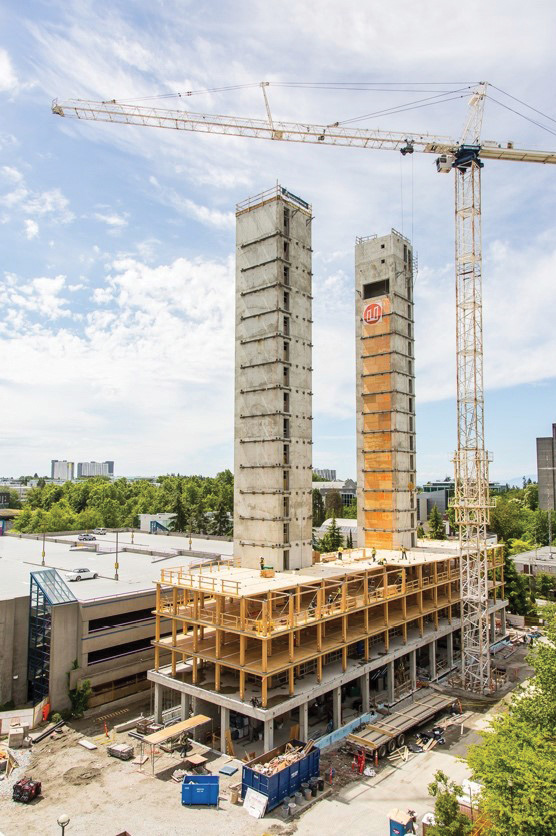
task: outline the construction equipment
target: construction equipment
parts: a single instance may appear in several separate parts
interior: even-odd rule
[[[491,688],[490,673],[486,537],[490,506],[488,468],[489,457],[485,449],[484,432],[481,217],[481,170],[485,159],[556,164],[556,153],[515,148],[513,143],[482,142],[480,137],[487,83],[480,83],[471,97],[469,115],[461,138],[457,140],[444,136],[362,129],[338,124],[324,125],[274,121],[266,92],[269,82],[261,82],[267,120],[208,114],[121,103],[114,100],[101,102],[74,100],[52,102],[52,112],[57,115],[89,120],[273,140],[384,150],[398,150],[404,155],[420,152],[436,155],[437,172],[455,172],[455,216],[457,387],[457,449],[455,455],[455,496],[453,504],[460,536],[460,559],[462,606],[462,686],[468,690],[483,693]]]
[[[42,785],[40,781],[33,781],[30,777],[26,776],[16,782],[13,787],[12,796],[13,800],[25,803],[30,803],[35,798],[41,794],[41,789]]]

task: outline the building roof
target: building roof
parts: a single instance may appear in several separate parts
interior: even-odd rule
[[[135,531],[133,547],[130,532],[120,533],[119,538],[118,569],[119,581],[114,580],[115,550],[115,535],[111,533],[98,537],[96,542],[105,550],[101,554],[78,547],[77,533],[67,536],[47,535],[45,546],[45,567],[41,566],[42,538],[36,539],[21,538],[10,534],[0,537],[0,600],[29,596],[30,574],[46,568],[57,568],[62,576],[69,570],[86,567],[99,574],[97,579],[70,583],[69,587],[79,601],[86,602],[118,595],[137,594],[154,591],[154,582],[160,575],[161,567],[171,568],[179,566],[198,565],[203,562],[203,557],[178,554],[178,550],[188,550],[189,539],[177,536],[155,535]],[[192,538],[192,551],[204,554],[209,558],[217,554],[230,558],[233,550],[233,543],[226,541]],[[135,551],[121,551],[122,547],[133,548]],[[150,554],[150,550],[154,550],[160,554]]]
[[[556,563],[556,546],[546,546],[520,553],[512,556],[512,559],[517,562],[534,563]]]
[[[320,490],[356,490],[356,483],[350,479],[345,480],[323,481],[315,481],[313,484],[313,488]]]

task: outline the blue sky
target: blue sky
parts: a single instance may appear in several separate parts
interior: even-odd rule
[[[555,117],[553,38],[555,10],[548,0],[532,4],[472,1],[461,8],[434,3],[285,0],[279,6],[269,2],[77,2],[4,3],[0,11],[0,394],[1,402],[0,475],[48,471],[50,458],[115,460],[117,473],[130,475],[171,471],[213,473],[233,464],[233,356],[234,204],[279,182],[312,203],[314,247],[314,466],[335,467],[341,477],[355,474],[354,398],[353,251],[355,236],[399,230],[413,239],[420,263],[415,287],[419,481],[449,475],[455,439],[453,200],[451,177],[436,175],[433,157],[258,141],[101,124],[84,124],[50,115],[51,98],[127,99],[267,81],[275,119],[332,123],[424,98],[426,90],[464,90],[445,103],[357,122],[363,127],[458,136],[467,114],[467,86],[482,79]],[[504,480],[535,472],[535,436],[548,434],[556,415],[556,332],[554,328],[556,255],[554,167],[489,162],[483,174],[486,426],[493,478]],[[488,100],[482,137],[532,148],[556,149],[555,135]],[[153,103],[208,112],[264,117],[261,90],[250,88]],[[292,89],[271,82],[395,82],[400,91]],[[496,90],[491,95],[509,107],[525,108]],[[554,130],[556,123],[527,110],[529,115]]]

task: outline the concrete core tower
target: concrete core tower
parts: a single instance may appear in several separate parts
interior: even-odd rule
[[[356,374],[358,501],[358,543],[359,547],[395,549],[416,546],[414,342],[413,293],[413,260],[411,243],[402,235],[393,229],[390,235],[356,238],[355,262]]]
[[[242,566],[258,568],[262,557],[266,566],[281,570],[310,566],[312,561],[312,420],[311,409],[312,307],[311,206],[281,187],[277,187],[237,205],[236,215],[236,293],[234,555],[240,558]]]

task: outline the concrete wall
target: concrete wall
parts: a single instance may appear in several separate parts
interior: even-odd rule
[[[17,707],[27,702],[27,659],[29,600],[28,595],[6,600],[0,600],[0,704],[4,704],[12,700]]]
[[[68,604],[60,605],[52,607],[51,647],[50,666],[50,692],[51,706],[54,711],[59,711],[69,708],[71,704],[68,695],[68,680],[67,675],[70,670],[75,659],[79,660],[79,643],[81,628],[81,623],[79,602]]]
[[[297,568],[311,564],[312,501],[311,355],[312,308],[311,285],[311,211],[284,195],[279,187],[247,205],[238,206],[236,250],[236,312],[234,553],[245,566],[258,568],[262,556],[265,564],[276,569]]]
[[[412,249],[408,240],[394,230],[388,236],[357,239],[355,251],[356,384],[358,532],[359,547],[409,548],[416,543],[416,509],[415,394]],[[378,316],[366,318],[370,306],[374,306]],[[388,288],[377,285],[388,281]]]

